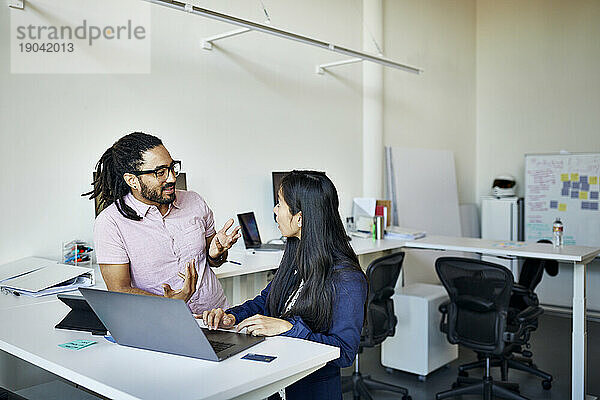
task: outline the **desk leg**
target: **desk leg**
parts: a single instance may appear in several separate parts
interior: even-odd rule
[[[573,293],[572,340],[572,399],[585,399],[587,371],[586,359],[587,343],[586,316],[586,265],[582,263],[574,263]]]

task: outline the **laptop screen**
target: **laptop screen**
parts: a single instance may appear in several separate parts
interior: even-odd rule
[[[246,248],[256,248],[260,247],[262,243],[258,229],[257,223],[253,212],[246,212],[248,213],[238,214],[238,219],[241,229],[242,234]]]

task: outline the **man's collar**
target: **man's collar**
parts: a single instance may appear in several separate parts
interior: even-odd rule
[[[178,190],[175,190],[175,199],[172,204],[172,206],[180,210],[181,206],[178,194]]]
[[[125,196],[125,202],[131,206],[137,211],[140,216],[145,217],[152,205],[147,204],[135,198],[131,192]],[[170,210],[171,205],[179,210],[180,206],[178,199],[177,192],[175,190],[176,195],[175,199],[168,209]]]
[[[140,216],[145,217],[149,210],[151,206],[151,205],[142,202],[134,197],[132,193],[130,191],[125,197],[125,202],[127,203],[133,208],[137,211]]]

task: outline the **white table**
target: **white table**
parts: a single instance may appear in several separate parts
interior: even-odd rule
[[[574,270],[573,319],[572,348],[572,399],[584,399],[586,380],[586,349],[587,341],[586,318],[586,290],[585,283],[586,265],[592,261],[600,252],[600,248],[595,248],[579,246],[568,246],[558,249],[542,244],[534,244],[520,243],[516,245],[511,245],[506,242],[491,241],[479,239],[436,236],[430,236],[416,241],[384,240],[376,240],[353,237],[351,243],[357,255],[371,254],[382,251],[395,250],[406,248],[414,248],[438,250],[449,250],[492,255],[552,259],[562,262],[573,262]],[[214,270],[218,278],[238,278],[259,272],[264,272],[278,267],[282,252],[267,253],[261,252],[252,253],[243,251],[236,253],[231,252],[229,259],[241,262],[241,266],[229,262]],[[17,299],[5,299],[12,307],[26,304],[31,300]],[[0,313],[4,312],[2,303],[0,305]]]
[[[574,288],[573,292],[572,351],[572,392],[571,399],[585,399],[587,371],[586,359],[587,349],[586,308],[586,267],[600,252],[600,248],[580,246],[566,246],[562,248],[554,248],[553,245],[521,242],[506,242],[467,238],[436,236],[431,236],[415,241],[409,241],[404,245],[408,248],[412,248],[459,251],[492,255],[531,258],[552,259],[562,262],[573,263]]]
[[[237,261],[240,265],[228,261],[219,267],[212,268],[216,275],[220,279],[228,298],[232,305],[239,304],[249,298],[254,298],[267,284],[266,274],[268,271],[278,269],[284,251],[261,251],[230,249],[227,260]],[[405,241],[388,239],[378,240],[367,238],[352,237],[350,243],[357,256],[371,255],[378,252],[395,250],[404,246]]]
[[[58,300],[0,310],[0,350],[4,351],[92,391],[112,399],[163,399],[167,398],[190,399],[252,399],[266,397],[313,372],[339,356],[339,348],[303,340],[284,337],[269,338],[252,348],[252,352],[278,356],[269,364],[240,359],[248,350],[219,363],[121,346],[87,333],[54,329],[54,325],[70,310]],[[77,339],[97,339],[97,344],[78,351],[61,348],[57,345]]]

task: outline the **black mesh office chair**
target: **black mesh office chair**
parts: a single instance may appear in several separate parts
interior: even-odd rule
[[[459,376],[452,389],[436,394],[436,400],[467,394],[481,394],[485,400],[491,400],[493,396],[509,399],[522,400],[527,399],[517,393],[518,385],[506,382],[495,382],[490,375],[491,361],[493,357],[500,357],[510,353],[524,341],[530,322],[542,313],[540,307],[529,307],[514,317],[518,325],[508,325],[508,309],[513,286],[513,277],[511,272],[503,266],[472,259],[453,257],[443,257],[436,260],[436,270],[441,281],[448,293],[450,300],[439,307],[442,313],[441,330],[446,333],[450,343],[457,344],[470,348],[483,355],[485,366],[485,372],[482,379],[477,379]]]
[[[342,378],[343,393],[352,390],[354,399],[358,400],[362,397],[369,400],[373,399],[368,390],[382,390],[391,391],[402,395],[402,400],[411,400],[407,389],[402,387],[375,380],[361,374],[359,368],[359,355],[365,347],[373,347],[380,344],[388,337],[394,335],[397,320],[395,316],[392,297],[396,283],[400,273],[405,253],[399,252],[376,259],[368,266],[366,274],[369,282],[369,290],[366,308],[366,319],[361,336],[359,351],[355,360],[355,369],[353,375]]]
[[[554,260],[532,259],[525,260],[520,273],[518,283],[514,285],[509,304],[508,315],[508,325],[517,325],[516,316],[527,308],[539,306],[539,300],[534,290],[542,280],[544,272],[551,276],[556,276],[558,272],[558,262]],[[502,357],[492,357],[491,367],[501,367],[501,381],[507,381],[509,369],[520,370],[535,375],[543,379],[541,383],[544,390],[549,390],[552,386],[553,376],[537,368],[532,359],[533,355],[529,348],[529,333],[535,331],[538,326],[538,317],[530,321],[523,345],[513,347],[513,352]],[[485,367],[485,361],[481,353],[478,353],[478,361],[459,366],[459,375],[464,377],[468,376],[467,370]],[[541,240],[537,243],[553,244],[548,240]],[[514,355],[519,353],[521,356]]]

